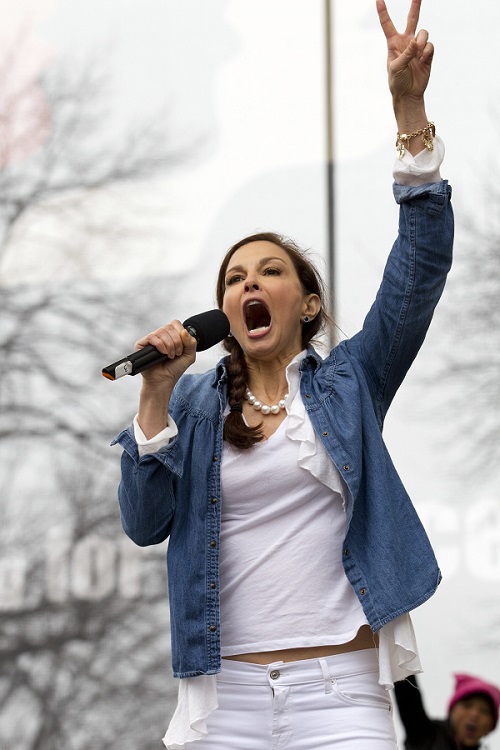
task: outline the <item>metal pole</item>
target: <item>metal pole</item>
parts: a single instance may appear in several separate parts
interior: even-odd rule
[[[327,193],[327,253],[328,275],[329,307],[331,315],[335,320],[335,187],[334,164],[334,145],[333,82],[332,18],[332,0],[324,0],[325,46],[325,98],[326,120],[326,154],[327,160],[326,165]],[[332,330],[331,338],[334,335]],[[329,342],[333,345],[333,341]]]

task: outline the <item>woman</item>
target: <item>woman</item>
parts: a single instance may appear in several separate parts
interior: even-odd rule
[[[399,134],[395,194],[401,210],[399,234],[388,260],[380,290],[360,333],[335,347],[323,361],[309,344],[327,319],[320,280],[312,265],[290,242],[272,234],[255,235],[236,244],[223,259],[218,282],[218,302],[229,318],[232,334],[223,342],[230,355],[205,375],[185,374],[195,359],[196,343],[177,319],[139,340],[137,347],[153,344],[171,359],[145,372],[135,424],[116,439],[124,448],[119,496],[124,531],[139,545],[157,544],[169,537],[168,564],[173,669],[180,682],[178,706],[163,742],[170,748],[182,748],[196,738],[199,750],[277,747],[292,750],[384,750],[397,748],[387,688],[420,668],[409,612],[433,594],[441,577],[430,545],[380,436],[385,414],[424,338],[451,263],[453,225],[449,187],[438,175],[444,149],[425,113],[424,98],[434,52],[426,31],[416,32],[421,0],[412,0],[405,33],[396,32],[382,0],[376,2],[389,53],[389,80]]]
[[[404,681],[395,684],[395,696],[400,716],[406,732],[405,745],[406,750],[481,750],[483,738],[492,732],[497,727],[500,704],[500,691],[498,687],[478,677],[467,674],[456,674],[454,691],[449,701],[447,718],[439,720],[430,718],[425,710],[420,689],[414,674]]]

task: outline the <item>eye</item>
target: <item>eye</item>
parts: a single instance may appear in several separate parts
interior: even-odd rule
[[[243,278],[241,274],[235,274],[231,276],[229,276],[226,280],[226,287],[230,286],[237,282],[242,280]]]
[[[269,267],[265,269],[264,270],[264,275],[281,275],[282,271],[280,269],[273,267]]]

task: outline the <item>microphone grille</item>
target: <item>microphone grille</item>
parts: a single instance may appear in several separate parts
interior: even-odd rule
[[[191,329],[190,332],[194,331],[194,336],[197,340],[197,351],[203,351],[215,345],[224,339],[230,333],[230,326],[228,318],[222,310],[215,309],[192,316],[183,322],[183,327]]]

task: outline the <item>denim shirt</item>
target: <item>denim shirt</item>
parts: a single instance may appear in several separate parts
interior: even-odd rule
[[[435,591],[442,578],[430,542],[389,456],[382,437],[383,422],[390,403],[423,342],[451,264],[453,229],[450,187],[446,181],[414,187],[394,185],[395,200],[400,204],[399,232],[388,259],[378,293],[359,333],[337,345],[324,360],[310,347],[300,366],[302,398],[311,422],[347,485],[346,530],[343,557],[344,570],[358,597],[373,632],[400,615],[422,605]],[[214,369],[202,374],[184,374],[175,387],[168,409],[178,427],[178,435],[158,452],[139,457],[132,426],[115,438],[123,448],[119,500],[123,530],[138,546],[157,544],[169,538],[167,557],[173,672],[177,678],[217,673],[220,669],[219,579],[218,572],[221,502],[221,456],[223,449],[223,415],[226,404],[226,371],[223,359]]]

